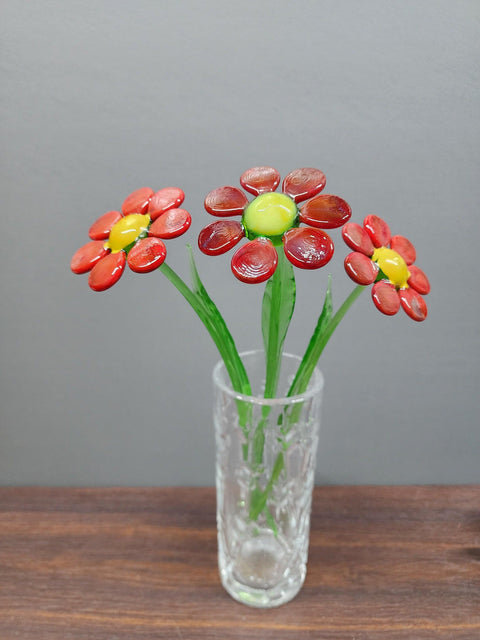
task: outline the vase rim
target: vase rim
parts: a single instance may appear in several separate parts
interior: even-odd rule
[[[291,396],[286,396],[271,398],[265,398],[260,395],[250,395],[235,391],[232,387],[230,381],[226,382],[222,373],[228,374],[223,360],[219,360],[214,367],[212,376],[215,387],[216,386],[231,397],[235,399],[266,406],[292,405],[308,400],[317,395],[320,395],[323,390],[324,384],[324,376],[320,369],[316,366],[313,372],[307,388],[304,392]],[[242,360],[247,357],[256,355],[264,352],[264,349],[253,349],[239,353]],[[282,353],[282,359],[296,359],[300,365],[301,360],[300,356],[286,352]]]

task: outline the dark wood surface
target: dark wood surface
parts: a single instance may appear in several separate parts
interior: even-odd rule
[[[308,574],[303,590],[293,602],[273,610],[253,610],[233,601],[223,590],[218,579],[216,559],[215,502],[214,490],[178,488],[122,489],[0,488],[0,640],[56,640],[217,639],[278,640],[304,638],[365,640],[480,639],[480,486],[443,487],[323,487],[315,489]]]

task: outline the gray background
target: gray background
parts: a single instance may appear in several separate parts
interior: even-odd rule
[[[1,101],[2,187],[0,446],[0,483],[68,485],[213,485],[214,442],[211,415],[211,370],[218,353],[191,310],[160,273],[139,276],[128,271],[116,286],[102,295],[89,291],[86,276],[73,276],[68,269],[72,253],[87,241],[87,228],[102,212],[119,207],[126,194],[141,186],[182,186],[194,219],[190,235],[168,243],[168,263],[188,277],[185,246],[211,218],[202,209],[204,194],[219,185],[237,184],[240,173],[250,166],[269,163],[284,174],[300,166],[320,167],[327,175],[327,192],[341,194],[351,205],[357,222],[370,212],[385,217],[394,232],[409,236],[432,283],[427,322],[417,325],[401,312],[392,319],[379,314],[365,292],[332,338],[321,362],[327,380],[317,478],[318,483],[462,483],[479,481],[479,205],[479,1],[242,1],[116,1],[4,0],[2,7]],[[263,286],[242,285],[229,272],[230,255],[214,259],[199,255],[198,265],[205,284],[224,313],[241,350],[260,345],[259,315]],[[296,315],[287,342],[288,351],[303,352],[321,306],[327,272],[333,273],[336,306],[353,287],[342,271],[347,251],[335,230],[336,257],[329,267],[317,272],[297,272],[298,294]]]

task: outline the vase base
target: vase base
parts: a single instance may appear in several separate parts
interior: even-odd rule
[[[241,603],[252,607],[261,608],[273,608],[284,604],[290,601],[297,596],[303,585],[304,578],[300,582],[297,580],[291,582],[286,580],[284,584],[266,589],[250,587],[239,582],[231,576],[221,576],[223,587],[232,598]]]
[[[279,606],[293,599],[299,592],[305,579],[306,567],[305,563],[294,563],[294,571],[284,548],[277,539],[270,534],[256,537],[244,543],[233,561],[220,566],[220,572],[222,583],[227,592],[236,600],[251,607],[266,608]]]

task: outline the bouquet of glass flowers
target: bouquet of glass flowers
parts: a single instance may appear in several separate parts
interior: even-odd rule
[[[246,284],[266,283],[261,312],[264,351],[259,355],[238,353],[235,342],[221,314],[199,276],[191,246],[187,244],[191,270],[191,284],[187,284],[166,262],[166,240],[184,235],[191,225],[191,214],[182,207],[186,195],[178,186],[157,190],[140,188],[125,198],[120,211],[108,211],[89,227],[90,241],[77,251],[70,262],[73,273],[89,273],[88,284],[95,291],[104,291],[119,281],[127,264],[133,272],[144,273],[159,269],[187,300],[208,331],[223,358],[213,374],[217,390],[215,416],[217,435],[217,511],[220,569],[224,586],[236,599],[258,606],[272,606],[289,600],[299,589],[305,576],[311,488],[315,461],[317,410],[314,399],[320,395],[322,384],[316,365],[332,333],[360,293],[370,285],[373,304],[385,315],[395,315],[401,307],[412,320],[420,322],[428,316],[424,297],[431,289],[425,273],[415,265],[417,251],[406,237],[392,234],[386,222],[375,215],[366,215],[362,225],[351,221],[351,208],[341,197],[322,193],[327,181],[322,171],[310,167],[293,170],[284,179],[279,193],[281,177],[276,169],[264,166],[250,168],[240,176],[240,187],[222,185],[205,196],[204,208],[217,219],[203,228],[198,237],[198,247],[205,255],[216,256],[235,248],[230,264],[234,276]],[[327,231],[341,227],[342,238],[350,250],[344,261],[345,271],[357,286],[334,313],[330,277],[327,281],[325,299],[315,329],[302,358],[289,361],[290,370],[282,374],[282,363],[287,367],[283,346],[296,302],[295,268],[313,270],[326,266],[334,255],[334,244]],[[252,360],[259,357],[263,371],[249,370]]]

